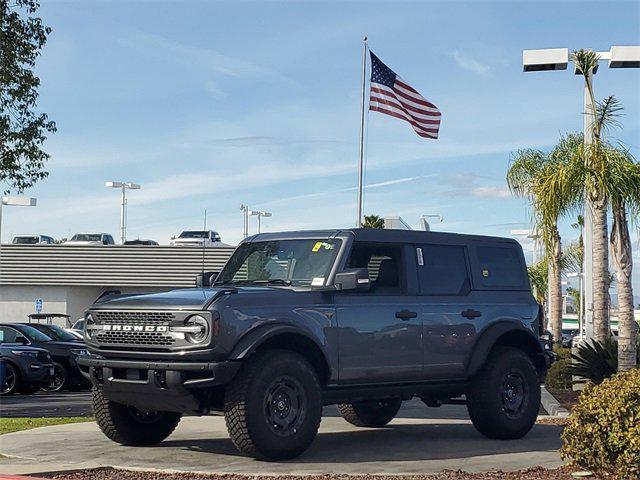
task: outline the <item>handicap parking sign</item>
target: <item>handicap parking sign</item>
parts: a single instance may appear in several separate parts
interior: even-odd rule
[[[42,312],[43,304],[43,299],[39,298],[38,297],[35,301],[35,309],[36,313],[40,313]]]

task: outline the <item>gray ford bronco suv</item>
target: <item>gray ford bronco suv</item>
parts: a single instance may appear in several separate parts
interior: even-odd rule
[[[359,427],[380,427],[394,419],[403,401],[417,397],[433,408],[445,403],[465,403],[475,428],[490,439],[515,439],[524,436],[535,422],[540,402],[540,382],[551,361],[541,344],[542,310],[532,296],[521,246],[512,239],[417,231],[363,229],[258,234],[242,242],[210,286],[155,294],[102,297],[86,313],[85,338],[90,354],[80,359],[81,370],[93,383],[93,406],[97,423],[108,438],[125,445],[151,445],[162,441],[174,431],[184,413],[200,415],[223,411],[231,440],[242,453],[270,460],[292,458],[307,450],[317,433],[324,405],[336,404],[345,420]]]

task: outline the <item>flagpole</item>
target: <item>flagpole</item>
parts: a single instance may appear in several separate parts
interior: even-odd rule
[[[364,147],[365,125],[365,110],[366,88],[366,65],[367,43],[367,37],[364,35],[363,40],[362,67],[362,79],[361,102],[360,142],[359,147],[358,183],[358,194],[357,217],[356,227],[362,227],[363,201],[363,186],[364,164]]]

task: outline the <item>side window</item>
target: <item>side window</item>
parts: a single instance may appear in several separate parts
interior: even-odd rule
[[[428,295],[467,295],[470,290],[470,281],[467,266],[465,247],[460,246],[427,244],[417,245],[418,275],[421,294]]]
[[[520,253],[514,246],[490,246],[478,246],[476,251],[481,272],[477,272],[483,286],[489,288],[526,288],[526,276]]]
[[[13,328],[5,327],[0,327],[0,343],[7,343],[9,344],[14,343],[18,343],[18,338],[20,337],[24,343],[28,343],[26,337],[25,337]]]
[[[368,268],[371,287],[370,293],[382,295],[398,295],[403,293],[406,288],[404,268],[402,256],[402,246],[398,245],[376,244],[366,244],[354,243],[348,263],[349,268]]]

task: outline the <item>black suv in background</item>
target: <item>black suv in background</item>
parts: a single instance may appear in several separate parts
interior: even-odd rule
[[[85,386],[89,383],[80,372],[77,363],[77,358],[87,353],[83,343],[75,341],[59,341],[35,328],[36,325],[31,325],[19,323],[0,324],[0,334],[3,338],[2,345],[17,345],[28,346],[45,349],[52,356],[54,372],[50,382],[44,389],[51,391],[57,391],[67,388],[73,389]]]
[[[31,394],[36,392],[41,388],[49,385],[53,377],[53,365],[51,357],[47,351],[43,349],[18,345],[12,345],[5,343],[0,329],[0,356],[5,368],[5,376],[0,387],[0,394],[4,395],[8,395],[16,393]]]
[[[98,425],[111,440],[128,445],[148,445],[160,442],[175,429],[183,413],[205,414],[213,410],[224,412],[231,440],[242,453],[268,459],[292,458],[306,450],[317,434],[323,405],[336,404],[345,420],[359,427],[380,427],[394,419],[403,401],[419,396],[429,407],[449,403],[466,403],[473,425],[488,438],[517,439],[528,433],[537,418],[540,401],[540,381],[551,362],[540,341],[543,320],[540,307],[532,296],[521,246],[513,239],[417,231],[364,229],[340,230],[257,234],[241,243],[211,287],[145,295],[111,296],[100,299],[86,312],[85,338],[90,355],[79,359],[82,371],[94,382],[93,405]]]

